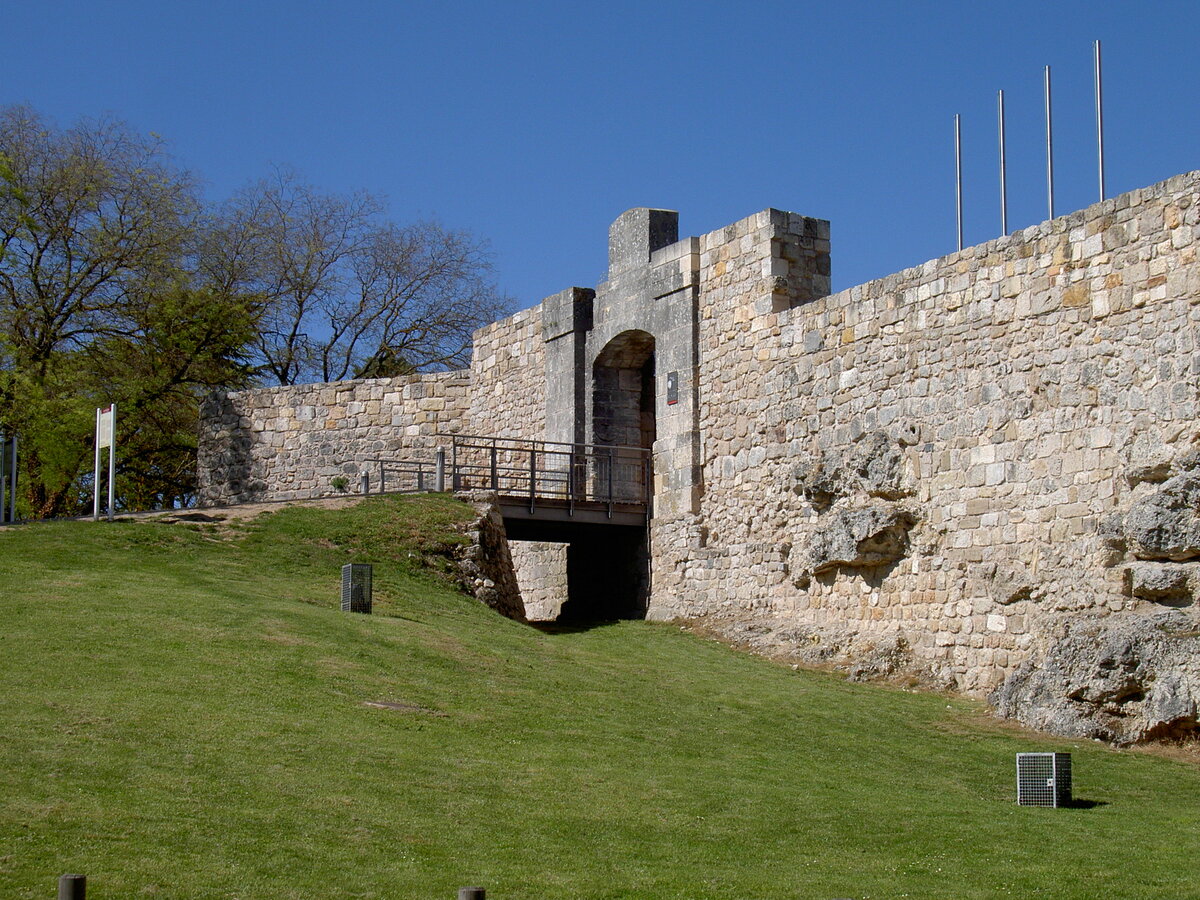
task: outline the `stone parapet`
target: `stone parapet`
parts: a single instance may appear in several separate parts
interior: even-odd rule
[[[438,434],[462,431],[470,399],[470,378],[464,371],[380,379],[354,380],[219,393],[207,397],[202,406],[198,461],[200,504],[207,505],[319,497],[339,493],[333,479],[346,479],[348,490],[358,491],[358,476],[372,458],[431,457],[442,440]]]

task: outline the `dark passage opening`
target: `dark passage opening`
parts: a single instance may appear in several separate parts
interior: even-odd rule
[[[645,529],[601,526],[601,531],[591,539],[571,542],[567,552],[568,598],[561,610],[557,621],[565,623],[645,617],[648,585],[648,555]]]
[[[622,525],[513,520],[505,522],[510,540],[548,541],[567,544],[567,597],[560,609],[556,622],[566,624],[581,624],[619,619],[645,618],[649,590],[647,528]]]

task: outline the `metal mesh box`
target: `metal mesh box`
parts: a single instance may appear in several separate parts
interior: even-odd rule
[[[372,610],[372,566],[368,564],[347,564],[342,567],[342,582],[341,607],[343,611],[370,614]]]
[[[1017,796],[1019,805],[1028,806],[1057,807],[1068,806],[1072,803],[1072,784],[1071,755],[1067,753],[1020,753],[1016,755],[1017,771]]]

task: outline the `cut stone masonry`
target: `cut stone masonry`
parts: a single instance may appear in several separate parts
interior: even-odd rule
[[[244,392],[212,398],[205,407],[200,454],[202,497],[208,503],[329,493],[331,478],[372,456],[428,451],[441,431],[652,448],[654,496],[642,606],[653,619],[704,620],[706,628],[778,656],[840,666],[857,677],[904,677],[994,700],[1003,713],[1052,730],[1125,741],[1194,730],[1200,682],[1195,663],[1200,555],[1200,173],[1189,173],[857,287],[831,295],[829,223],[770,209],[705,235],[678,239],[678,215],[668,210],[630,209],[609,230],[609,276],[593,289],[574,286],[477,333],[470,371]],[[513,545],[526,611],[554,615],[570,578],[562,544]]]

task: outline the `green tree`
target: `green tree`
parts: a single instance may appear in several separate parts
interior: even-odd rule
[[[430,221],[401,226],[382,218],[383,203],[366,193],[339,195],[322,192],[286,170],[248,187],[217,208],[204,207],[194,177],[171,161],[161,141],[110,117],[59,129],[26,106],[0,107],[0,428],[22,434],[22,501],[26,515],[51,516],[85,512],[91,506],[94,408],[118,402],[117,501],[127,509],[185,504],[194,496],[199,399],[206,390],[259,384],[390,376],[466,364],[474,330],[501,315],[510,304],[491,282],[491,261],[485,242]]]
[[[22,434],[22,498],[26,514],[45,516],[79,513],[89,505],[94,407],[115,400],[126,408],[119,423],[119,492],[126,507],[185,499],[194,478],[194,450],[199,391],[207,387],[245,384],[249,371],[244,349],[254,337],[259,306],[250,298],[220,291],[196,264],[205,224],[193,177],[172,164],[158,139],[135,134],[126,124],[108,118],[59,130],[26,107],[0,108],[0,426]]]

